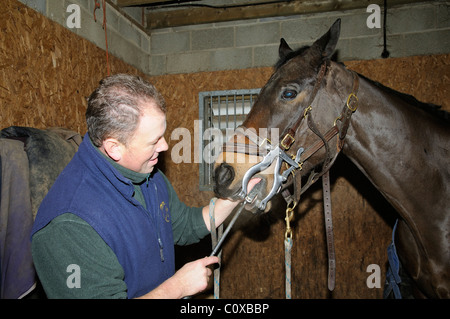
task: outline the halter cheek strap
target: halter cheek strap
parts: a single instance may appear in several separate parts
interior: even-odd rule
[[[335,120],[332,128],[323,136],[318,129],[309,113],[312,107],[308,107],[304,113],[303,117],[308,117],[308,126],[320,139],[319,143],[315,143],[312,147],[305,151],[303,162],[311,156],[324,145],[326,149],[326,156],[321,173],[319,174],[312,172],[305,188],[294,187],[295,193],[295,201],[298,202],[302,193],[320,177],[322,176],[324,213],[328,260],[328,290],[333,291],[335,287],[336,269],[335,249],[334,244],[331,204],[330,181],[329,170],[343,147],[345,138],[349,127],[351,115],[356,111],[358,102],[357,93],[359,86],[359,79],[356,73],[351,71],[353,78],[353,86],[352,91],[349,95],[340,116]],[[331,158],[328,142],[337,134],[339,134],[337,141],[337,151],[333,158]],[[287,189],[281,193],[289,205],[292,200],[292,197]],[[301,176],[295,178],[296,180],[294,186],[301,183]],[[337,123],[338,120],[343,122],[339,130]]]
[[[310,185],[317,181],[333,164],[344,145],[346,136],[350,123],[351,116],[358,109],[358,101],[357,94],[359,87],[359,77],[353,70],[347,70],[352,73],[353,81],[352,91],[348,96],[341,113],[339,117],[336,118],[333,125],[323,136],[318,129],[312,117],[311,112],[312,107],[308,108],[304,117],[307,117],[308,126],[320,139],[312,145],[304,150],[306,151],[302,155],[302,162],[304,162],[324,146],[326,150],[326,156],[321,173],[315,173],[313,172],[309,179],[307,184],[302,188],[301,193],[302,193],[308,189]],[[337,135],[338,135],[336,149],[336,153],[332,158],[328,144],[328,142]],[[341,122],[340,127],[336,122]]]
[[[295,141],[295,136],[303,118],[305,118],[308,112],[310,111],[312,102],[313,102],[320,88],[321,84],[326,72],[329,62],[327,59],[321,66],[318,76],[315,83],[314,87],[307,104],[307,107],[303,113],[296,121],[292,126],[288,127],[282,135],[283,137],[280,142],[280,147],[285,151],[289,149]]]

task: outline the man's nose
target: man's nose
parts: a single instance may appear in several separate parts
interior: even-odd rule
[[[160,145],[158,147],[157,151],[160,152],[167,151],[169,147],[168,148],[168,144],[164,137],[162,137],[160,141]]]

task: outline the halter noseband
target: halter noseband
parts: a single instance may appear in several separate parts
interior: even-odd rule
[[[305,188],[296,190],[295,199],[290,201],[297,202],[301,194],[312,184],[330,168],[343,146],[345,137],[348,129],[352,113],[356,111],[358,99],[356,95],[359,87],[359,79],[356,73],[350,70],[353,77],[353,86],[352,91],[349,95],[340,116],[334,121],[334,125],[323,135],[321,134],[312,118],[310,112],[312,108],[312,104],[319,90],[329,64],[328,60],[322,64],[312,92],[306,108],[299,116],[292,126],[288,127],[283,133],[277,145],[272,145],[270,141],[266,138],[263,139],[250,129],[246,128],[242,125],[236,128],[236,133],[239,133],[248,138],[254,145],[249,144],[231,143],[228,142],[224,144],[223,151],[230,151],[236,153],[243,153],[249,155],[255,155],[264,157],[261,161],[248,169],[243,178],[242,183],[242,187],[238,197],[249,202],[247,187],[249,181],[256,174],[267,169],[276,160],[274,171],[274,180],[270,191],[264,199],[260,200],[256,198],[251,200],[256,202],[253,204],[260,210],[265,210],[267,204],[270,199],[279,192],[291,173],[298,169],[302,169],[303,163],[310,157],[320,149],[325,146],[326,152],[326,158],[320,174],[312,173]],[[295,135],[301,123],[304,118],[307,118],[308,125],[312,132],[317,135],[320,139],[305,150],[303,147],[299,147],[296,152],[295,156],[287,153],[295,141]],[[339,133],[335,157],[331,158],[328,142]],[[281,174],[280,172],[283,161],[287,164],[288,168]],[[342,126],[338,128],[337,121],[342,121]],[[284,198],[289,202],[284,193]]]

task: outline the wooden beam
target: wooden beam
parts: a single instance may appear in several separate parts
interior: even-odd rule
[[[192,7],[188,9],[181,9],[162,11],[159,10],[147,13],[147,29],[152,29],[209,23],[260,18],[295,15],[343,10],[347,10],[365,8],[370,4],[377,4],[383,6],[383,0],[362,1],[348,0],[343,0],[339,1],[331,0],[320,1],[302,0],[293,0],[295,1],[266,4],[232,7],[224,9],[220,8],[200,7]],[[388,8],[394,5],[418,2],[422,2],[424,0],[390,0]]]
[[[122,7],[132,6],[143,5],[150,5],[156,3],[171,2],[174,0],[117,0],[117,6]]]

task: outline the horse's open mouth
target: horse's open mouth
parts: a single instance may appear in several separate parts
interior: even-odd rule
[[[263,193],[266,189],[267,182],[266,178],[257,176],[255,176],[261,178],[261,181],[254,186],[252,190],[248,193],[247,197],[251,199],[252,199],[251,203],[247,203],[245,207],[245,209],[254,213],[268,212],[270,210],[271,206],[270,200],[267,204],[266,207],[263,212],[261,209],[259,209],[261,201],[268,195]]]
[[[261,178],[261,181],[255,185],[251,191],[249,192],[247,197],[253,199],[252,203],[247,203],[245,209],[254,213],[261,212],[258,208],[258,203],[266,196],[264,193],[266,186],[267,182],[265,177],[255,176],[256,177]],[[231,189],[222,184],[215,183],[214,187],[214,191],[215,195],[219,198],[226,198],[230,200],[235,201],[241,200],[243,199],[239,196],[242,190],[241,184],[237,184],[237,187]],[[268,209],[264,210],[267,211]],[[270,205],[267,206],[270,207]]]

